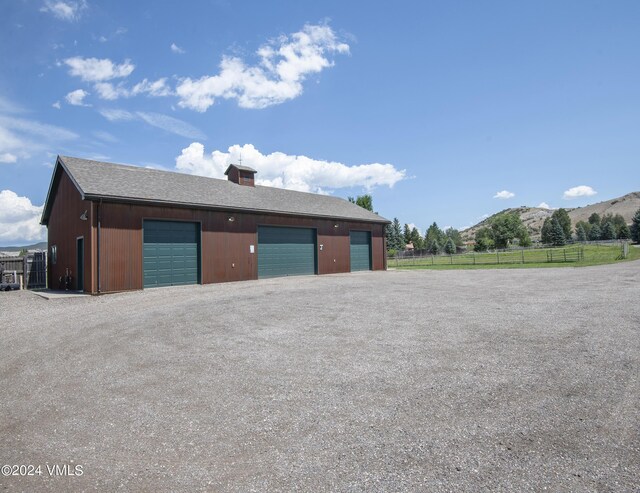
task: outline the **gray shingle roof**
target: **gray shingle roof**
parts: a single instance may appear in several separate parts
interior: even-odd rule
[[[179,173],[89,160],[59,155],[58,161],[68,173],[86,200],[96,199],[167,204],[229,210],[242,210],[246,211],[357,220],[369,222],[388,223],[388,220],[347,201],[336,197],[263,186],[242,186],[229,181]],[[43,223],[47,224],[52,197],[48,197],[43,214]]]

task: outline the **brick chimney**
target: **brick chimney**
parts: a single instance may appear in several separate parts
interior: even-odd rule
[[[227,175],[229,181],[241,185],[255,187],[254,176],[257,171],[251,168],[242,165],[230,164],[224,174]]]

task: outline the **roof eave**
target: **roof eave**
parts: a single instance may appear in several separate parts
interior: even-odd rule
[[[363,222],[379,224],[389,224],[392,222],[380,216],[378,219],[372,219],[321,214],[312,214],[296,212],[279,211],[255,208],[230,207],[218,206],[196,203],[168,201],[153,199],[145,199],[97,194],[88,193],[83,195],[83,199],[93,201],[101,200],[109,202],[143,204],[151,205],[172,206],[183,208],[192,208],[222,211],[265,214],[278,215],[282,215],[294,217],[298,216],[319,218],[337,220]]]

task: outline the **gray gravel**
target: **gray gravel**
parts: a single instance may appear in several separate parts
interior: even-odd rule
[[[0,402],[0,464],[82,465],[82,477],[0,477],[0,490],[17,491],[453,491],[640,491],[640,261],[614,265],[585,268],[467,271],[392,271],[160,289],[95,297],[46,300],[27,292],[1,293]]]

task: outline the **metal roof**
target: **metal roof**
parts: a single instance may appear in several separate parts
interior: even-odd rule
[[[389,223],[387,219],[340,198],[336,197],[263,186],[242,186],[229,181],[174,172],[90,160],[66,156],[58,156],[51,184],[42,217],[42,224],[47,224],[53,200],[52,195],[59,165],[65,170],[85,200],[98,200],[153,204],[279,214],[318,217],[381,223]]]

